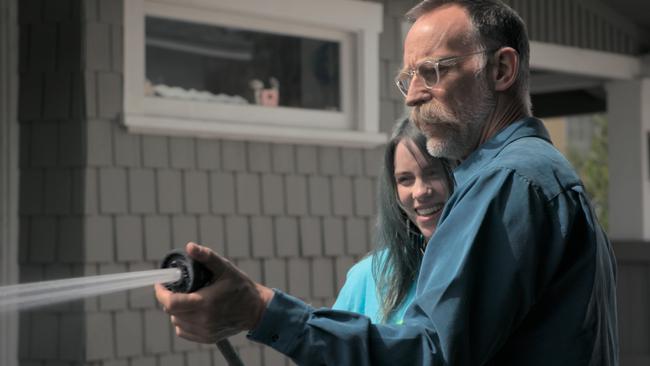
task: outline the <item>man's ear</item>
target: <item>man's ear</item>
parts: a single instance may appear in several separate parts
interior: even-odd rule
[[[514,83],[516,81],[519,69],[519,55],[517,51],[510,47],[504,47],[495,52],[495,58],[492,70],[492,74],[495,91],[507,91]]]

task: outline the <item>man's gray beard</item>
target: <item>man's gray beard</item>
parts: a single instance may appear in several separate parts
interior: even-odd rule
[[[464,142],[469,140],[468,134],[469,130],[467,129],[449,129],[445,139],[438,139],[428,138],[426,143],[427,151],[432,157],[445,158],[453,161],[460,160],[467,155],[467,151],[470,147]]]
[[[440,105],[432,104],[438,102],[432,101],[413,109],[411,113],[411,118],[415,123],[427,137],[427,152],[434,157],[446,158],[452,160],[461,160],[467,157],[477,145],[480,138],[481,131],[496,106],[496,99],[494,95],[487,87],[486,83],[481,82],[477,103],[466,109],[460,110],[455,114]],[[436,136],[432,136],[428,129],[436,129]]]

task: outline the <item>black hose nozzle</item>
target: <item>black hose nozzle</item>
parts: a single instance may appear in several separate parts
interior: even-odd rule
[[[210,284],[213,279],[213,273],[201,263],[193,260],[182,250],[176,249],[166,255],[161,264],[161,268],[178,268],[181,272],[181,278],[174,282],[170,282],[163,284],[167,289],[173,292],[182,293],[189,293],[194,292]],[[230,366],[243,366],[243,363],[236,352],[234,348],[226,338],[221,340],[216,343],[222,354]]]
[[[178,268],[181,272],[181,278],[174,282],[170,282],[163,284],[167,289],[173,292],[184,293],[189,293],[194,292],[208,285],[212,282],[212,273],[201,263],[193,260],[182,250],[177,249],[172,251],[166,255],[161,264],[161,268]]]

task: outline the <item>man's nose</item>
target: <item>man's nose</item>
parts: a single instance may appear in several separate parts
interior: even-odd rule
[[[431,100],[432,96],[429,89],[426,88],[421,78],[416,75],[411,79],[405,100],[405,104],[410,107],[414,107],[425,103]]]

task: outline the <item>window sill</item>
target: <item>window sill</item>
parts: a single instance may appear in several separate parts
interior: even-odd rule
[[[383,133],[347,130],[304,128],[292,126],[270,126],[266,124],[245,124],[216,121],[190,120],[178,118],[156,117],[132,115],[126,115],[122,121],[130,133],[135,133],[174,136],[185,136],[201,138],[219,138],[235,140],[258,141],[277,143],[284,143],[318,145],[363,148],[374,148],[387,142],[387,136]]]

